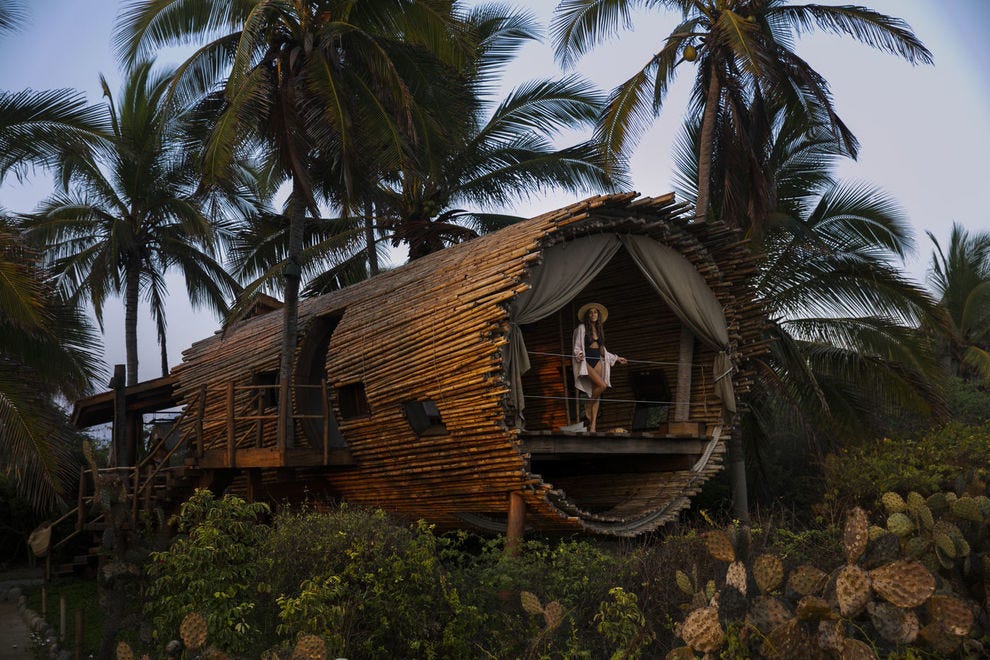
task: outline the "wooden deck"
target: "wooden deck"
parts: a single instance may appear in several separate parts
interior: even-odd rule
[[[548,431],[523,432],[520,437],[522,452],[529,454],[532,460],[548,460],[572,458],[586,458],[594,456],[701,456],[709,442],[708,438],[690,437],[670,434],[650,433],[609,432],[601,433]]]

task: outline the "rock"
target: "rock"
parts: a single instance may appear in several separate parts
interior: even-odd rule
[[[8,594],[7,598],[11,601],[15,601],[22,597],[22,590],[18,587],[13,587],[8,590],[7,594]]]
[[[170,657],[177,657],[181,654],[183,646],[182,641],[175,639],[170,641],[166,644],[165,649],[166,654]]]

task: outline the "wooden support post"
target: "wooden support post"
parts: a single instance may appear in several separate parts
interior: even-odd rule
[[[248,502],[256,502],[261,494],[262,486],[261,469],[253,468],[247,471],[246,492]]]
[[[77,501],[77,511],[76,532],[82,532],[85,521],[85,492],[86,488],[85,481],[86,468],[80,466],[80,474]]]
[[[288,441],[288,425],[290,421],[289,410],[289,406],[288,387],[286,383],[279,381],[278,402],[277,431],[277,444],[279,453],[284,456]]]
[[[227,453],[227,466],[232,468],[235,467],[235,410],[234,385],[232,381],[227,382],[226,401],[226,431]]]
[[[61,595],[59,601],[59,639],[64,642],[66,638],[66,599],[64,595]]]
[[[74,656],[75,660],[82,660],[83,656],[83,612],[81,608],[77,608],[75,611],[74,622],[75,633],[74,648]]]
[[[680,337],[674,416],[674,421],[688,421],[690,416],[690,403],[694,349],[694,334],[686,325],[682,325]]]
[[[321,403],[322,420],[323,462],[324,465],[329,465],[330,428],[330,408],[328,386],[325,378],[321,380]]]
[[[139,469],[135,466],[133,470],[132,480],[133,484],[132,507],[131,514],[131,521],[132,529],[136,529],[138,513],[138,497],[140,485],[140,478]]]
[[[42,586],[42,590],[41,595],[42,597],[41,602],[41,614],[43,619],[47,619],[47,595],[48,595],[46,586]]]
[[[199,402],[199,408],[197,416],[196,441],[195,454],[196,458],[202,457],[205,449],[203,433],[207,396],[207,387],[205,383],[200,387]]]
[[[126,366],[118,364],[114,368],[114,375],[110,382],[111,387],[114,392],[113,423],[112,432],[112,446],[111,459],[114,466],[127,465],[125,453],[127,432],[126,425]]]
[[[509,492],[508,513],[508,517],[506,535],[506,554],[510,556],[517,556],[520,550],[524,534],[526,510],[526,505],[523,499],[521,492],[517,491]]]

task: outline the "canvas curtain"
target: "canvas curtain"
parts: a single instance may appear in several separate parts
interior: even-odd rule
[[[737,411],[731,377],[734,366],[729,356],[729,338],[723,310],[704,279],[689,260],[674,250],[646,236],[605,234],[586,237],[555,246],[544,253],[544,261],[533,275],[530,288],[515,298],[510,308],[510,327],[506,352],[507,370],[510,381],[510,398],[518,414],[525,408],[521,377],[531,366],[519,326],[537,321],[556,312],[578,295],[603,269],[621,246],[625,246],[643,274],[651,283],[678,318],[705,344],[717,351],[714,367],[715,391],[727,416]]]
[[[638,235],[621,236],[621,241],[644,274],[678,318],[705,344],[717,351],[714,367],[715,391],[727,416],[737,411],[731,376],[734,366],[729,355],[729,336],[723,310],[707,283],[697,270],[683,255],[649,237]]]
[[[520,416],[525,406],[521,380],[522,376],[531,367],[527,351],[519,326],[537,321],[556,312],[581,292],[609,262],[621,245],[617,236],[613,234],[585,237],[555,246],[544,253],[544,260],[531,279],[531,288],[514,298],[510,310],[510,326],[506,356],[510,381],[510,399]]]

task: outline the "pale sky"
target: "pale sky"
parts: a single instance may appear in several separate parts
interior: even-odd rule
[[[799,38],[796,51],[829,81],[839,114],[862,143],[859,161],[841,166],[842,178],[876,184],[897,199],[906,212],[916,233],[918,252],[905,266],[914,278],[923,279],[932,247],[924,233],[928,229],[944,244],[954,220],[972,231],[990,231],[990,218],[982,199],[990,185],[986,163],[990,144],[990,0],[856,0],[880,12],[905,19],[935,56],[935,67],[917,67],[844,38],[812,33]],[[115,94],[121,86],[109,39],[119,3],[108,0],[28,0],[29,24],[20,34],[3,36],[0,46],[0,90],[73,88],[86,93],[91,102],[100,102],[99,73],[106,75]],[[635,14],[635,32],[626,32],[579,61],[574,69],[607,91],[642,66],[675,24],[676,15]],[[669,94],[664,111],[631,160],[633,189],[653,197],[671,191],[671,145],[680,128],[693,71],[684,69]],[[219,322],[209,311],[191,311],[181,282],[171,279],[168,309],[169,364],[175,366],[190,343],[213,334]],[[507,71],[506,89],[526,79],[561,76],[548,44],[528,46]],[[11,211],[30,211],[50,190],[46,177],[36,174],[26,186],[10,182],[0,189],[0,205]],[[105,307],[105,360],[108,365],[124,362],[122,309],[118,302]],[[149,317],[139,319],[140,376],[143,381],[161,375],[154,327]],[[522,202],[509,210],[528,217],[578,200],[574,195],[554,194]],[[509,3],[529,8],[546,26],[557,0]]]

